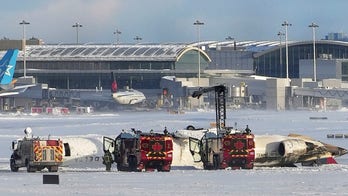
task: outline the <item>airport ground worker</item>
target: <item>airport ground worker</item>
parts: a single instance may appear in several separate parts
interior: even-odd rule
[[[111,166],[114,161],[112,157],[112,155],[109,150],[107,150],[104,155],[103,158],[103,163],[106,167],[106,171],[110,171],[111,170]]]
[[[247,126],[249,125],[246,125],[246,130],[245,128],[246,133],[250,134],[251,133],[251,129]]]

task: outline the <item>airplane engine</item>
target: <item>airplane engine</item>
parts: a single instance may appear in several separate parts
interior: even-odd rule
[[[288,139],[290,140],[285,140],[280,143],[278,148],[278,152],[285,160],[285,162],[291,162],[293,163],[297,161],[299,157],[307,152],[307,146],[305,142],[306,141],[295,139]]]

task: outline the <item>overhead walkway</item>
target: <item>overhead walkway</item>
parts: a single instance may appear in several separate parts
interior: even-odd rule
[[[331,98],[343,100],[348,100],[348,89],[338,88],[329,89],[321,88],[317,88],[299,87],[295,87],[297,88],[293,88],[292,91],[293,96],[309,96],[314,97]]]

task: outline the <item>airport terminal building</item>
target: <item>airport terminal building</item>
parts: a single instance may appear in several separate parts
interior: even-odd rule
[[[279,45],[279,43],[277,47],[270,47],[260,52],[255,53],[253,57],[254,59],[254,67],[256,74],[266,76],[277,77],[282,78],[286,77],[286,53],[285,44]],[[289,67],[288,68],[289,78],[299,78],[301,74],[300,71],[300,60],[309,59],[313,60],[313,41],[305,41],[303,42],[293,42],[289,43],[288,48],[288,56],[289,54],[288,63]],[[325,40],[316,41],[316,58],[325,60],[338,59],[348,59],[348,42]],[[343,62],[342,67],[343,74],[342,78],[337,78],[342,80],[347,82],[348,66]],[[317,74],[322,74],[321,72],[325,73],[325,69],[319,69]]]
[[[93,89],[98,88],[109,89],[111,84],[111,77],[110,73],[113,72],[118,83],[118,87],[128,86],[135,89],[160,89],[159,83],[162,76],[173,75],[179,77],[196,77],[198,70],[198,55],[197,51],[200,50],[200,60],[201,70],[205,70],[211,60],[205,51],[201,50],[196,47],[186,44],[137,44],[135,45],[48,45],[26,46],[26,71],[27,75],[34,76],[38,83],[46,83],[50,88],[65,89]],[[16,76],[22,76],[24,71],[23,60],[23,53],[21,53],[16,69]]]
[[[253,74],[271,77],[286,78],[285,44],[278,41],[228,41],[222,42],[208,41],[197,44],[160,44],[92,45],[31,45],[26,47],[26,69],[27,75],[34,76],[39,83],[45,83],[54,88],[67,89],[80,89],[109,88],[110,80],[110,73],[113,71],[120,86],[129,86],[136,89],[159,89],[159,82],[162,76],[171,76],[192,78],[198,76],[198,60],[201,66],[200,70],[203,77],[206,70],[229,70],[236,75],[249,75]],[[288,47],[289,61],[288,65],[289,78],[301,78],[300,60],[313,60],[313,41],[305,42],[289,42]],[[322,40],[316,42],[316,53],[317,59],[348,59],[348,42]],[[15,77],[23,76],[23,53],[20,54],[17,64]],[[347,63],[342,62],[342,81],[347,80],[348,72]],[[200,59],[198,59],[198,49],[200,53]]]
[[[25,61],[26,76],[33,76],[37,83],[47,84],[49,88],[62,89],[88,89],[109,90],[111,77],[110,73],[113,72],[120,88],[126,86],[146,92],[162,93],[163,87],[161,81],[164,76],[173,76],[182,80],[181,84],[186,83],[181,79],[195,81],[189,85],[197,88],[198,68],[199,63],[202,78],[200,86],[211,86],[220,83],[228,84],[231,92],[233,92],[232,86],[239,86],[241,81],[249,88],[249,96],[254,93],[260,96],[266,97],[267,89],[260,91],[261,88],[267,88],[266,83],[245,77],[255,75],[278,78],[286,78],[285,44],[278,41],[239,41],[231,40],[222,42],[212,41],[205,41],[198,43],[146,44],[128,44],[106,45],[102,44],[68,45],[27,45],[25,55],[21,51],[17,63],[15,77],[23,76]],[[318,80],[333,78],[344,81],[348,81],[348,42],[325,40],[316,41],[317,70]],[[301,42],[288,42],[289,62],[288,66],[289,78],[311,78],[313,74],[311,62],[313,61],[313,41],[305,41]],[[189,96],[188,91],[180,95]],[[230,97],[237,93],[229,93]]]

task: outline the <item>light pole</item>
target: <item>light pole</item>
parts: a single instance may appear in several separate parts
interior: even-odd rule
[[[26,35],[25,29],[25,25],[29,25],[30,23],[24,20],[23,20],[18,24],[22,25],[23,29],[22,27],[22,43],[23,59],[23,66],[24,74],[24,78],[26,78],[26,38],[25,33]]]
[[[119,36],[122,32],[117,29],[116,30],[114,33],[116,36],[116,44],[119,44]]]
[[[313,42],[313,80],[315,83],[317,79],[316,78],[316,54],[315,39],[315,28],[316,28],[320,27],[316,24],[312,22],[308,27],[311,27],[312,28]]]
[[[277,32],[279,33],[277,34],[279,37],[279,42],[280,40],[279,47],[280,50],[279,51],[279,66],[281,70],[281,73],[283,73],[282,70],[282,36],[286,35],[285,34],[281,32]]]
[[[197,26],[197,30],[198,42],[198,50],[199,48],[198,53],[198,86],[200,86],[200,71],[201,73],[200,68],[201,68],[200,61],[200,26],[204,25],[204,23],[199,21],[200,20],[196,20],[193,24],[193,25]]]
[[[229,41],[234,41],[234,44],[233,42],[234,45],[234,49],[235,47],[235,43],[236,43],[233,37],[229,36],[225,38],[225,40],[231,42]]]
[[[229,36],[224,39],[227,41],[231,41],[235,39],[230,36]]]
[[[83,26],[82,25],[78,23],[74,23],[76,24],[72,25],[73,28],[76,28],[76,43],[79,44],[79,28]]]
[[[234,40],[233,41],[233,49],[236,50],[237,50],[237,47],[235,38],[234,38],[230,36],[229,35],[226,39],[225,37],[225,40],[230,41]]]
[[[285,43],[286,47],[285,45],[286,49],[286,76],[287,80],[289,78],[289,74],[288,71],[289,73],[288,66],[289,66],[288,63],[288,41],[287,43],[288,37],[287,33],[288,29],[288,26],[292,26],[292,24],[291,24],[286,21],[283,21],[285,22],[281,25],[285,27]]]
[[[142,38],[138,36],[137,36],[133,39],[136,40],[137,44],[142,40]]]

